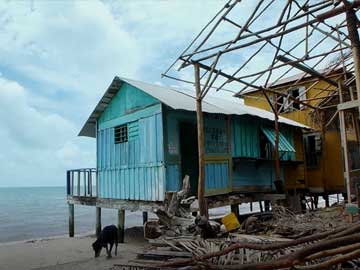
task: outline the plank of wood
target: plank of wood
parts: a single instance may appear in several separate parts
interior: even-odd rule
[[[191,258],[192,256],[193,255],[189,252],[178,251],[162,250],[148,250],[150,251],[146,251],[138,253],[137,252],[138,256],[136,257],[140,258],[145,259],[143,258],[158,259],[162,260],[164,259],[177,257],[180,258]]]

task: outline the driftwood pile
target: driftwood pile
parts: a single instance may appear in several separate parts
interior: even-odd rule
[[[228,233],[225,237],[209,239],[204,239],[199,235],[187,235],[171,237],[163,235],[156,239],[149,240],[152,248],[139,252],[137,259],[129,264],[127,268],[114,265],[115,270],[122,269],[293,269],[306,270],[329,269],[339,270],[344,269],[360,269],[360,222],[348,223],[342,214],[343,210],[342,206],[337,206],[303,214],[297,215],[282,207],[273,207],[272,212],[252,215],[242,223],[242,227],[236,231]]]
[[[199,216],[195,217],[191,214],[191,205],[196,203],[195,197],[189,197],[190,189],[190,185],[189,176],[186,175],[183,181],[182,189],[178,192],[170,193],[166,195],[170,196],[165,200],[165,207],[159,209],[154,213],[158,216],[158,221],[149,221],[144,226],[144,235],[146,239],[155,239],[161,236],[170,237],[189,235],[200,235],[204,238],[212,238],[217,237],[220,230],[220,224],[213,221],[209,221],[207,217],[203,217]]]
[[[293,239],[299,238],[299,237],[327,231],[340,226],[345,226],[347,218],[343,214],[343,206],[340,205],[329,208],[319,209],[316,211],[311,211],[304,214],[295,214],[286,208],[279,206],[273,206],[272,211],[266,213],[254,214],[243,222],[240,232],[248,234],[268,234],[280,236]]]
[[[190,189],[189,178],[184,177],[182,191],[170,195],[164,208],[157,211],[158,221],[150,221],[144,225],[144,234],[151,244],[151,248],[138,253],[137,259],[133,261],[125,268],[119,265],[113,269],[240,269],[293,269],[306,270],[329,269],[360,269],[360,222],[348,223],[343,213],[345,207],[341,205],[300,214],[295,214],[284,207],[273,206],[271,212],[253,214],[243,221],[240,228],[235,231],[227,232],[220,229],[220,224],[200,216],[195,217],[191,215],[191,204],[194,204],[194,199],[188,197]]]
[[[251,241],[245,240],[234,242],[229,242],[227,246],[224,246],[224,242],[221,242],[219,250],[196,255],[191,258],[185,259],[178,259],[158,264],[159,268],[173,268],[199,269],[203,268],[212,269],[302,269],[306,270],[325,269],[332,269],[331,267],[336,266],[334,269],[347,269],[342,267],[351,267],[358,270],[360,266],[360,224],[357,223],[352,225],[292,240],[272,241]],[[197,244],[198,247],[194,248],[198,253],[203,249],[204,245]],[[196,245],[194,240],[191,245]],[[234,260],[235,257],[239,259]]]

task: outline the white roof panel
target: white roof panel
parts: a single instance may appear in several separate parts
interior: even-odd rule
[[[130,79],[115,77],[112,83],[98,104],[80,132],[78,136],[84,136],[95,137],[95,121],[99,114],[105,110],[106,106],[110,103],[110,99],[104,100],[109,96],[113,97],[120,88],[123,81],[152,96],[173,109],[178,110],[196,111],[196,104],[195,93],[187,90],[181,90],[165,86],[157,85]],[[235,97],[231,100],[207,95],[203,101],[202,106],[203,112],[224,114],[229,115],[250,115],[274,121],[274,117],[273,113],[267,111],[243,104],[240,99]],[[279,122],[290,125],[302,128],[308,128],[308,127],[295,121],[283,117],[279,117]]]

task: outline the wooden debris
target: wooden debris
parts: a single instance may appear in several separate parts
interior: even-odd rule
[[[220,231],[220,224],[219,224],[215,222],[210,222],[207,217],[203,216],[197,216],[195,220],[195,224],[197,228],[200,233],[201,237],[205,239],[210,238],[215,238]]]
[[[162,234],[162,230],[161,232],[160,226],[158,222],[159,221],[150,220],[152,221],[147,221],[144,225],[144,238],[147,239],[155,239],[161,236]]]

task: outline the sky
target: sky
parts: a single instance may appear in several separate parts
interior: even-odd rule
[[[220,1],[206,1],[179,1],[0,1],[0,116],[1,120],[0,137],[0,187],[15,186],[64,186],[66,169],[89,167],[95,167],[95,139],[76,136],[99,99],[115,75],[156,83],[163,83],[160,75],[194,36],[217,11],[225,3]]]
[[[211,18],[224,6],[225,1],[212,0],[204,1],[181,0],[167,1],[136,0],[132,1],[0,1],[0,118],[1,122],[0,135],[0,187],[15,186],[64,186],[67,169],[95,167],[95,139],[76,136],[115,75],[155,83],[170,85],[177,84],[173,81],[161,79],[161,75],[172,62]],[[235,17],[246,19],[247,9],[253,8],[256,1],[247,1],[244,9],[239,10]],[[245,54],[238,58],[232,58],[228,66],[229,69],[236,67],[239,59],[247,59]],[[261,63],[269,64],[266,55],[252,66],[255,71]],[[193,75],[190,69],[178,76],[185,79]],[[234,35],[225,30],[224,35]]]

